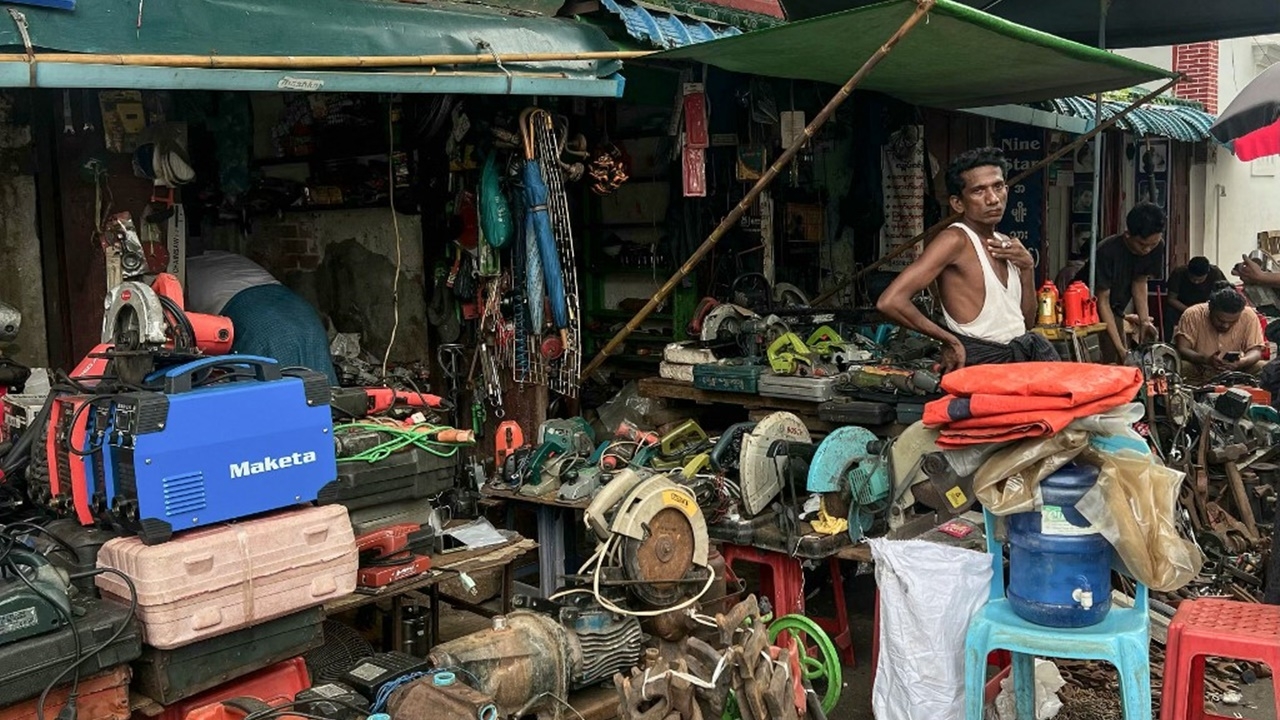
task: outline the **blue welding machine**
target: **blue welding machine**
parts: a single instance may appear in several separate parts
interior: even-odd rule
[[[286,375],[272,358],[238,355],[202,359],[166,370],[158,376],[164,390],[123,393],[115,396],[108,453],[107,504],[113,523],[138,534],[145,544],[164,543],[174,532],[205,526],[315,500],[320,489],[338,477],[330,407],[331,389],[324,373],[291,369]]]

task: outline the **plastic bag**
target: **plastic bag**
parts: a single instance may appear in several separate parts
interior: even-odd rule
[[[483,165],[479,192],[481,229],[486,242],[493,247],[501,249],[510,244],[514,228],[508,203],[502,192],[499,173],[495,156],[491,153]]]
[[[1114,546],[1117,556],[1132,576],[1154,590],[1167,592],[1182,588],[1198,574],[1204,559],[1194,544],[1181,537],[1176,526],[1178,492],[1183,473],[1164,467],[1155,457],[1128,450],[1109,452],[1098,448],[1119,445],[1126,436],[1107,437],[1108,443],[1092,443],[1090,439],[1103,439],[1072,427],[1054,436],[1023,441],[1004,448],[989,458],[975,475],[974,492],[985,507],[998,516],[1037,511],[1043,507],[1038,486],[1044,478],[1076,459],[1100,468],[1098,483],[1076,504],[1076,508]],[[1115,417],[1098,420],[1100,430],[1111,425]]]
[[[1084,460],[1100,468],[1098,482],[1076,505],[1076,509],[1111,543],[1131,574],[1155,591],[1170,592],[1185,586],[1200,573],[1204,559],[1198,547],[1181,536],[1176,525],[1178,495],[1184,474],[1164,466],[1153,457],[1125,450],[1114,453],[1102,453],[1090,448],[1084,455]]]
[[[970,620],[988,599],[993,567],[989,554],[923,541],[870,540],[880,598],[881,641],[872,701],[876,720],[962,720],[965,715],[965,640]]]
[[[1066,684],[1056,663],[1036,658],[1034,663],[1035,695],[1035,720],[1050,720],[1058,715],[1064,705],[1057,694]],[[1016,698],[1013,686],[1012,675],[1005,677],[1001,682],[1001,691],[995,701],[996,713],[999,720],[1018,720],[1016,712]]]

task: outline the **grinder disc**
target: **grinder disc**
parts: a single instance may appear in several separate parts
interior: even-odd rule
[[[673,604],[681,598],[684,589],[679,581],[685,578],[693,567],[694,545],[693,529],[686,514],[674,508],[663,508],[645,524],[646,534],[643,540],[625,539],[623,545],[626,575],[634,584],[630,586],[638,598],[652,605],[661,606]]]

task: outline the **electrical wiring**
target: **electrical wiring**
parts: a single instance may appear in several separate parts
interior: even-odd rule
[[[79,656],[75,662],[66,668],[48,684],[40,695],[37,706],[37,714],[38,720],[45,720],[44,710],[49,693],[58,685],[67,674],[74,671],[78,674],[80,666],[116,642],[130,626],[123,622],[113,635],[102,644]],[[99,568],[94,570],[69,575],[69,579],[73,581],[106,573],[119,576],[127,586],[130,596],[129,616],[136,615],[138,603],[138,595],[136,587],[131,579],[124,573],[112,568]],[[69,700],[67,707],[74,707]],[[79,641],[77,636],[77,646]]]
[[[350,457],[339,458],[338,462],[376,462],[384,459],[398,451],[411,446],[417,447],[439,457],[453,457],[458,453],[459,445],[430,440],[429,435],[433,431],[451,429],[446,427],[423,423],[407,427],[366,421],[337,425],[334,429],[335,437],[343,431],[353,429],[367,430],[389,435],[390,439],[374,447]]]
[[[613,603],[603,596],[600,589],[600,582],[604,559],[619,550],[621,546],[613,547],[618,536],[611,536],[593,556],[595,567],[592,573],[593,579],[591,588],[571,588],[556,593],[549,598],[553,600],[571,595],[584,594],[591,594],[598,604],[609,611],[622,615],[640,618],[657,617],[672,612],[680,611],[697,604],[713,585],[716,578],[714,572],[708,572],[707,582],[697,594],[676,605],[656,610],[637,611],[623,608]],[[583,574],[591,560],[579,570],[579,574]]]
[[[389,359],[397,334],[400,317],[399,297],[398,293],[402,264],[402,241],[395,204],[395,188],[394,115],[389,98],[387,108],[388,116],[388,199],[396,245],[396,263],[392,289],[393,323],[381,368],[382,377],[386,376]]]

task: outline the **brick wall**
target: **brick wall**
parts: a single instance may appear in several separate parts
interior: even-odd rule
[[[1197,101],[1203,104],[1209,113],[1216,114],[1218,110],[1219,45],[1216,41],[1173,46],[1173,70],[1183,74],[1187,77],[1176,86],[1174,92],[1177,97]]]

